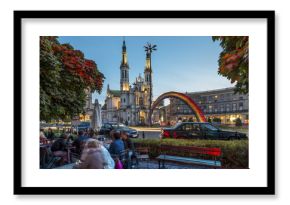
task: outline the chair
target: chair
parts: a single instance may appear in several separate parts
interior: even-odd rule
[[[135,154],[136,152],[137,167],[139,167],[139,161],[146,161],[147,163],[147,168],[149,168],[149,163],[150,159],[149,154],[149,148],[147,147],[138,147],[137,149],[136,147],[136,151]]]
[[[41,168],[47,169],[51,169],[56,167],[58,166],[60,161],[61,161],[61,157],[54,156],[49,146],[48,148],[47,146],[46,151],[47,149],[47,154],[45,162],[42,164]],[[47,164],[46,162],[47,160]]]

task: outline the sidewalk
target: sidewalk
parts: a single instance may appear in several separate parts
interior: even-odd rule
[[[176,164],[178,163],[165,162],[165,169],[210,169],[209,167],[196,165]],[[147,165],[147,162],[141,161],[143,162],[139,162],[139,165],[137,169],[159,169],[158,162],[159,161],[151,160]]]

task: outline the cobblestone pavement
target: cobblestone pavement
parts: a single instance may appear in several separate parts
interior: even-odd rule
[[[162,169],[209,169],[209,167],[204,166],[192,165],[180,164],[168,162],[165,162],[165,168]],[[147,163],[148,162],[139,162],[139,166],[135,168],[137,169],[159,169],[158,161],[152,160],[151,161]]]

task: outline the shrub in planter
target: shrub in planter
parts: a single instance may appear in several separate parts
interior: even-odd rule
[[[235,125],[238,126],[242,126],[242,122],[240,118],[237,118],[235,121]]]
[[[167,139],[159,140],[161,139],[133,139],[136,147],[149,147],[149,154],[150,158],[154,159],[156,157],[161,154],[160,149],[161,144],[167,145],[178,146],[191,146],[200,147],[217,148],[221,148],[222,152],[222,157],[221,159],[223,168],[233,169],[238,168],[236,169],[241,169],[248,168],[248,140],[235,140],[231,141],[215,140],[199,140]],[[176,154],[180,156],[188,156],[188,153],[176,153],[173,152],[169,154]]]

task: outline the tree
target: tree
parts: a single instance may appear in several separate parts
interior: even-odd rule
[[[86,98],[86,92],[92,92],[96,91],[100,93],[102,89],[104,79],[104,75],[99,71],[95,62],[84,58],[84,54],[80,51],[75,49],[69,44],[60,44],[57,39],[57,37],[47,36],[42,36],[40,39],[40,119],[42,120],[49,121],[53,119],[68,119],[83,112]]]
[[[246,94],[248,93],[248,70],[249,62],[248,58],[249,52],[249,40],[248,36],[212,36],[213,41],[220,41],[220,45],[224,50],[220,53],[219,62],[219,66],[218,73],[231,81],[231,83],[235,83],[235,92]]]
[[[242,122],[240,118],[237,118],[235,121],[235,125],[238,126],[242,126]]]
[[[217,123],[221,123],[221,119],[220,118],[214,117],[212,121]]]

